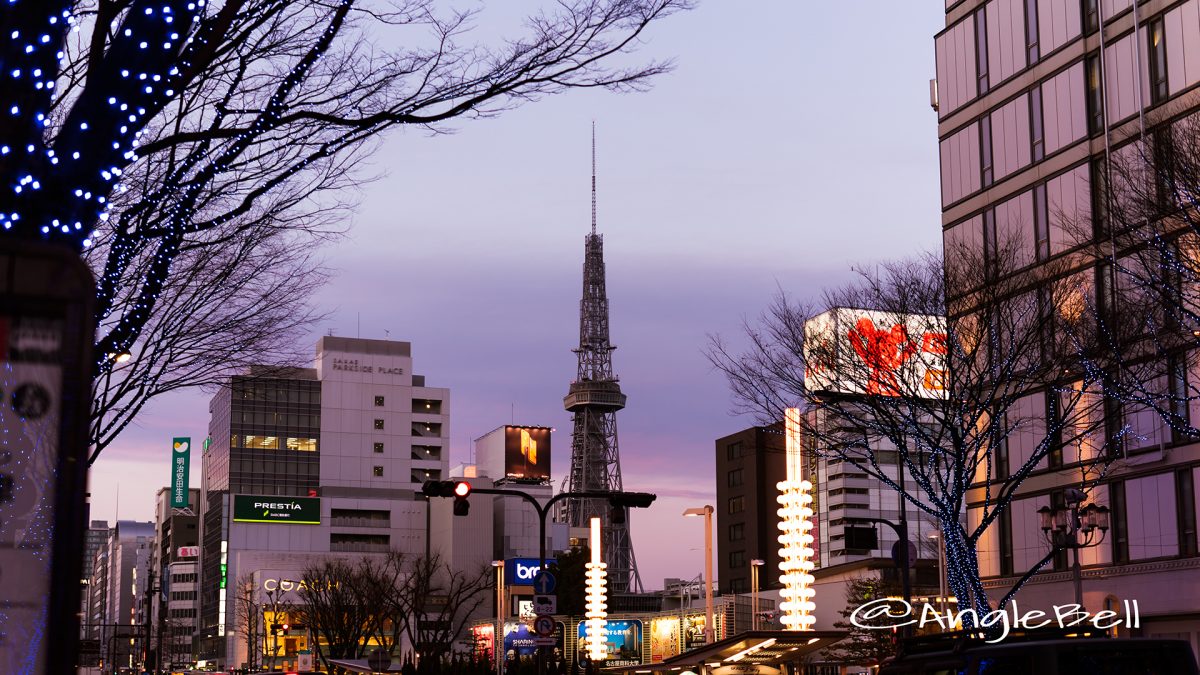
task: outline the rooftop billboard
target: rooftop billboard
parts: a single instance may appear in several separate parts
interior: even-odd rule
[[[846,308],[835,308],[811,318],[805,324],[804,358],[806,387],[814,392],[924,398],[946,398],[947,320],[939,316],[894,313]]]
[[[544,481],[549,480],[551,461],[551,429],[547,427],[533,427],[505,426],[505,460],[504,472],[506,477],[513,479]]]

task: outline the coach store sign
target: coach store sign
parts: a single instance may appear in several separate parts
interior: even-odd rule
[[[271,496],[235,495],[233,509],[235,522],[302,524],[320,524],[321,506],[319,497],[293,497]]]

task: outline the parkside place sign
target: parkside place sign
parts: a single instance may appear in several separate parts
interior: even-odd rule
[[[320,524],[321,507],[319,497],[297,497],[234,495],[233,521],[242,522],[300,524]]]

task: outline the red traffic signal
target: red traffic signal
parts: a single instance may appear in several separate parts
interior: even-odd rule
[[[471,492],[471,484],[465,481],[460,481],[455,484],[453,492],[456,498],[463,499],[467,498]]]

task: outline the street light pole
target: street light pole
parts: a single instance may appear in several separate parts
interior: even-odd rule
[[[750,564],[752,595],[752,630],[758,631],[760,622],[759,613],[760,604],[759,597],[759,588],[760,584],[759,573],[759,568],[765,564],[765,561],[761,559],[751,559]]]
[[[493,637],[493,657],[495,661],[495,669],[496,675],[503,675],[504,655],[502,651],[505,613],[505,564],[504,560],[497,560],[492,562],[493,566],[497,568],[497,625]]]
[[[702,507],[686,509],[682,515],[691,517],[698,516],[704,516],[705,539],[704,580],[706,620],[705,629],[705,644],[712,644],[715,640],[715,631],[712,587],[713,583],[712,564],[712,517],[714,510],[710,504]]]
[[[947,607],[948,600],[946,596],[948,592],[947,588],[948,584],[946,573],[945,551],[941,537],[940,532],[930,534],[928,537],[936,542],[938,557],[939,591],[939,609],[941,614],[945,614]]]
[[[1103,540],[1109,527],[1110,512],[1108,506],[1098,506],[1094,503],[1082,505],[1087,493],[1077,488],[1067,490],[1065,500],[1066,508],[1062,509],[1043,506],[1037,510],[1044,538],[1052,545],[1050,556],[1058,549],[1069,548],[1073,550],[1073,560],[1072,569],[1075,603],[1080,609],[1084,608],[1082,585],[1082,575],[1079,549],[1100,544]],[[1084,535],[1081,541],[1079,534]]]

